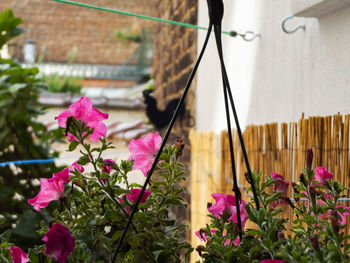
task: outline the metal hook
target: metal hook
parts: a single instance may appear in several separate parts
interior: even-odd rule
[[[295,17],[292,15],[290,15],[286,17],[282,22],[282,28],[283,32],[285,32],[287,34],[292,34],[296,32],[297,30],[301,29],[305,30],[305,25],[300,25],[295,28],[291,30],[286,29],[285,26],[286,22],[291,19]]]
[[[256,38],[261,36],[260,34],[256,34],[252,31],[247,31],[244,33],[239,33],[236,31],[230,31],[229,33],[231,37],[235,37],[238,36],[242,37],[245,41],[252,41]],[[247,36],[251,35],[251,37],[249,37]]]
[[[247,31],[243,34],[241,34],[241,35],[244,40],[249,42],[254,40],[255,38],[260,37],[261,37],[261,34],[256,34],[252,31]]]

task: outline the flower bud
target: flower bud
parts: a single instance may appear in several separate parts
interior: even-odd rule
[[[339,232],[340,228],[338,221],[338,212],[333,210],[330,214],[329,219],[330,223],[332,227],[335,232]]]
[[[83,190],[85,190],[85,185],[83,181],[74,181],[73,184],[79,187]]]
[[[277,235],[279,240],[285,239],[285,236],[283,232],[281,231],[279,231]]]
[[[206,250],[204,249],[206,248],[202,245],[198,245],[200,246],[197,246],[196,250],[198,253],[201,258],[202,256],[202,251]]]
[[[316,253],[320,253],[320,247],[318,239],[318,236],[316,235],[311,235],[309,238],[311,244],[313,248]]]
[[[316,206],[316,191],[314,186],[310,186],[309,189],[310,197],[312,204],[313,208],[317,207]]]
[[[307,185],[304,174],[300,174],[300,178],[299,176],[300,180],[300,181],[304,186],[308,186]]]
[[[247,214],[249,215],[251,211],[251,208],[249,204],[247,202],[245,205],[244,203],[244,208]]]
[[[233,224],[233,228],[232,226],[233,230],[233,233],[238,234],[239,233],[239,229],[238,224]]]
[[[311,148],[310,148],[306,150],[306,168],[310,170],[312,169],[313,156],[313,152]]]
[[[173,145],[175,149],[176,157],[179,158],[182,154],[183,150],[185,146],[183,139],[177,139],[175,144]]]
[[[69,116],[66,121],[66,123],[65,136],[67,136],[69,131],[69,129],[74,119],[74,118],[73,116]]]
[[[293,193],[295,194],[299,194],[299,191],[297,189],[297,184],[294,182],[292,182]],[[300,199],[301,198],[295,198],[295,200],[297,203]]]

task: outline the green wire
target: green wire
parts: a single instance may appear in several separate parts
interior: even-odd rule
[[[86,4],[72,1],[64,0],[51,0],[58,2],[77,6],[89,8],[97,10],[109,12],[124,15],[131,16],[144,19],[150,20],[158,22],[166,23],[174,25],[182,26],[192,28],[204,30],[208,30],[208,28],[195,25],[191,24],[185,23],[169,20],[144,15],[136,14],[128,12],[102,7]],[[224,31],[221,33],[226,34],[231,36],[235,36],[234,32]]]

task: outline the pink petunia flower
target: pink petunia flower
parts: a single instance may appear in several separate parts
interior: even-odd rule
[[[278,192],[282,192],[282,197],[287,197],[288,188],[290,183],[285,181],[283,176],[282,175],[271,172],[271,178],[275,180],[277,180],[274,185],[274,191]],[[281,199],[272,203],[275,208],[278,204],[287,204],[289,203],[285,200]]]
[[[226,239],[224,244],[225,246],[230,244],[231,240],[230,239]]]
[[[64,196],[64,184],[69,182],[69,170],[70,169],[66,168],[65,169],[58,173],[53,174],[53,177],[49,179],[43,177],[40,181],[41,185],[40,188],[38,195],[31,199],[27,200],[28,204],[32,205],[34,209],[40,212],[42,207],[43,208],[47,207],[51,201],[58,200],[62,197]]]
[[[104,159],[103,161],[104,163],[102,165],[102,172],[104,173],[108,173],[108,174],[112,171],[112,167],[114,164],[115,163],[113,159]]]
[[[260,261],[260,263],[286,263],[284,261],[280,260],[269,259],[265,259],[265,260]]]
[[[338,211],[336,211],[338,215],[339,218],[338,223],[344,226],[345,225],[346,225],[347,218],[346,218],[349,214],[350,216],[350,207],[347,207],[343,205],[340,204],[335,207],[337,208],[342,208],[346,211],[342,213]],[[323,219],[324,218],[328,219],[332,211],[333,210],[329,209],[324,214],[320,214],[318,217],[319,219]],[[334,198],[329,194],[324,194],[324,196],[326,200],[328,199],[333,200]],[[322,206],[327,204],[322,200],[317,200],[317,204]],[[306,192],[305,191],[304,193],[307,198],[308,196]],[[306,204],[307,207],[309,207],[308,201]],[[312,215],[315,215],[313,214],[315,213],[311,212]],[[316,225],[319,226],[320,226],[320,224]],[[325,229],[326,228],[322,229],[325,230]]]
[[[11,261],[14,263],[25,263],[29,262],[29,259],[27,253],[23,252],[19,247],[15,246],[10,246],[9,249],[11,252],[10,256],[11,256],[13,260]]]
[[[129,160],[133,159],[134,161],[133,169],[137,169],[142,171],[145,176],[147,176],[147,173],[150,169],[153,163],[155,157],[162,143],[162,139],[158,132],[153,133],[155,134],[148,134],[145,138],[135,139],[131,140],[129,144],[129,150],[131,153]]]
[[[48,179],[49,182],[60,181],[64,183],[68,183],[69,182],[70,172],[70,168],[66,168],[61,171],[57,173],[54,173],[52,178]]]
[[[44,236],[42,240],[46,243],[45,247],[46,255],[50,256],[53,253],[56,261],[59,263],[65,263],[70,253],[74,252],[75,246],[75,239],[70,232],[66,227],[60,224],[54,224]]]
[[[107,113],[103,113],[96,109],[92,107],[92,102],[89,98],[85,97],[81,97],[80,100],[70,105],[68,110],[62,112],[59,116],[55,117],[58,121],[60,127],[66,128],[66,122],[68,117],[72,116],[76,119],[82,121],[85,125],[91,129],[94,129],[92,134],[89,135],[90,140],[93,142],[97,142],[99,138],[106,136],[107,128],[105,124],[101,122],[109,117]],[[71,134],[70,137],[69,135],[70,140],[76,140],[75,136]]]
[[[337,208],[342,208],[346,211],[342,213],[338,211],[337,212],[337,213],[339,217],[339,221],[338,219],[339,224],[344,225],[342,226],[346,225],[346,216],[350,215],[350,207],[347,207],[343,205],[340,204],[335,207]],[[326,218],[328,218],[330,215],[332,211],[329,208],[326,213],[319,215],[319,219]],[[328,199],[333,200],[333,198],[332,196],[328,194],[324,194],[325,199]],[[316,202],[320,205],[324,205],[326,204],[323,200],[319,200]]]
[[[130,193],[127,193],[122,196],[123,198],[125,195],[128,201],[133,201],[133,203],[137,203],[136,202],[140,194],[141,190],[142,189],[136,188],[134,188],[130,190]],[[149,190],[147,190],[146,189],[141,198],[140,203],[145,203],[147,199],[150,195],[153,192]],[[128,205],[126,208],[126,209],[128,213],[130,213],[130,209]],[[119,202],[122,203],[123,201],[123,199],[122,198],[118,198]]]
[[[347,207],[343,205],[337,205],[336,208],[342,208],[347,211],[342,213],[338,211],[336,211],[338,215],[338,223],[344,226],[345,224],[346,226],[347,218],[346,218],[349,214],[350,216],[350,207]],[[330,215],[332,211],[329,208],[326,213],[319,215],[318,219],[328,218]]]
[[[235,245],[238,246],[240,245],[240,239],[241,238],[237,237],[234,242]]]
[[[219,218],[225,213],[229,215],[228,221],[232,221],[234,223],[238,223],[236,205],[236,201],[235,197],[231,195],[227,195],[219,193],[215,193],[211,195],[215,199],[216,203],[208,208],[208,210],[214,217]],[[242,199],[239,209],[240,210],[242,227],[244,228],[246,222],[248,218],[244,208],[245,203]]]
[[[318,181],[320,185],[325,185],[327,182],[327,180],[331,179],[335,176],[333,174],[327,171],[326,167],[317,167],[315,170],[315,177],[314,175],[313,180],[317,180]]]

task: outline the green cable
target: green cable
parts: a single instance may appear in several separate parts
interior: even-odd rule
[[[174,25],[182,26],[192,28],[204,30],[208,30],[208,28],[195,25],[191,24],[185,23],[169,20],[144,15],[136,14],[128,12],[102,7],[87,4],[76,2],[65,0],[51,0],[58,2],[77,6],[89,8],[118,14],[136,17],[139,18],[146,19],[158,22],[166,23]],[[226,34],[232,36],[236,36],[237,34],[236,32],[232,31],[233,32],[226,31],[222,31],[223,34]]]

